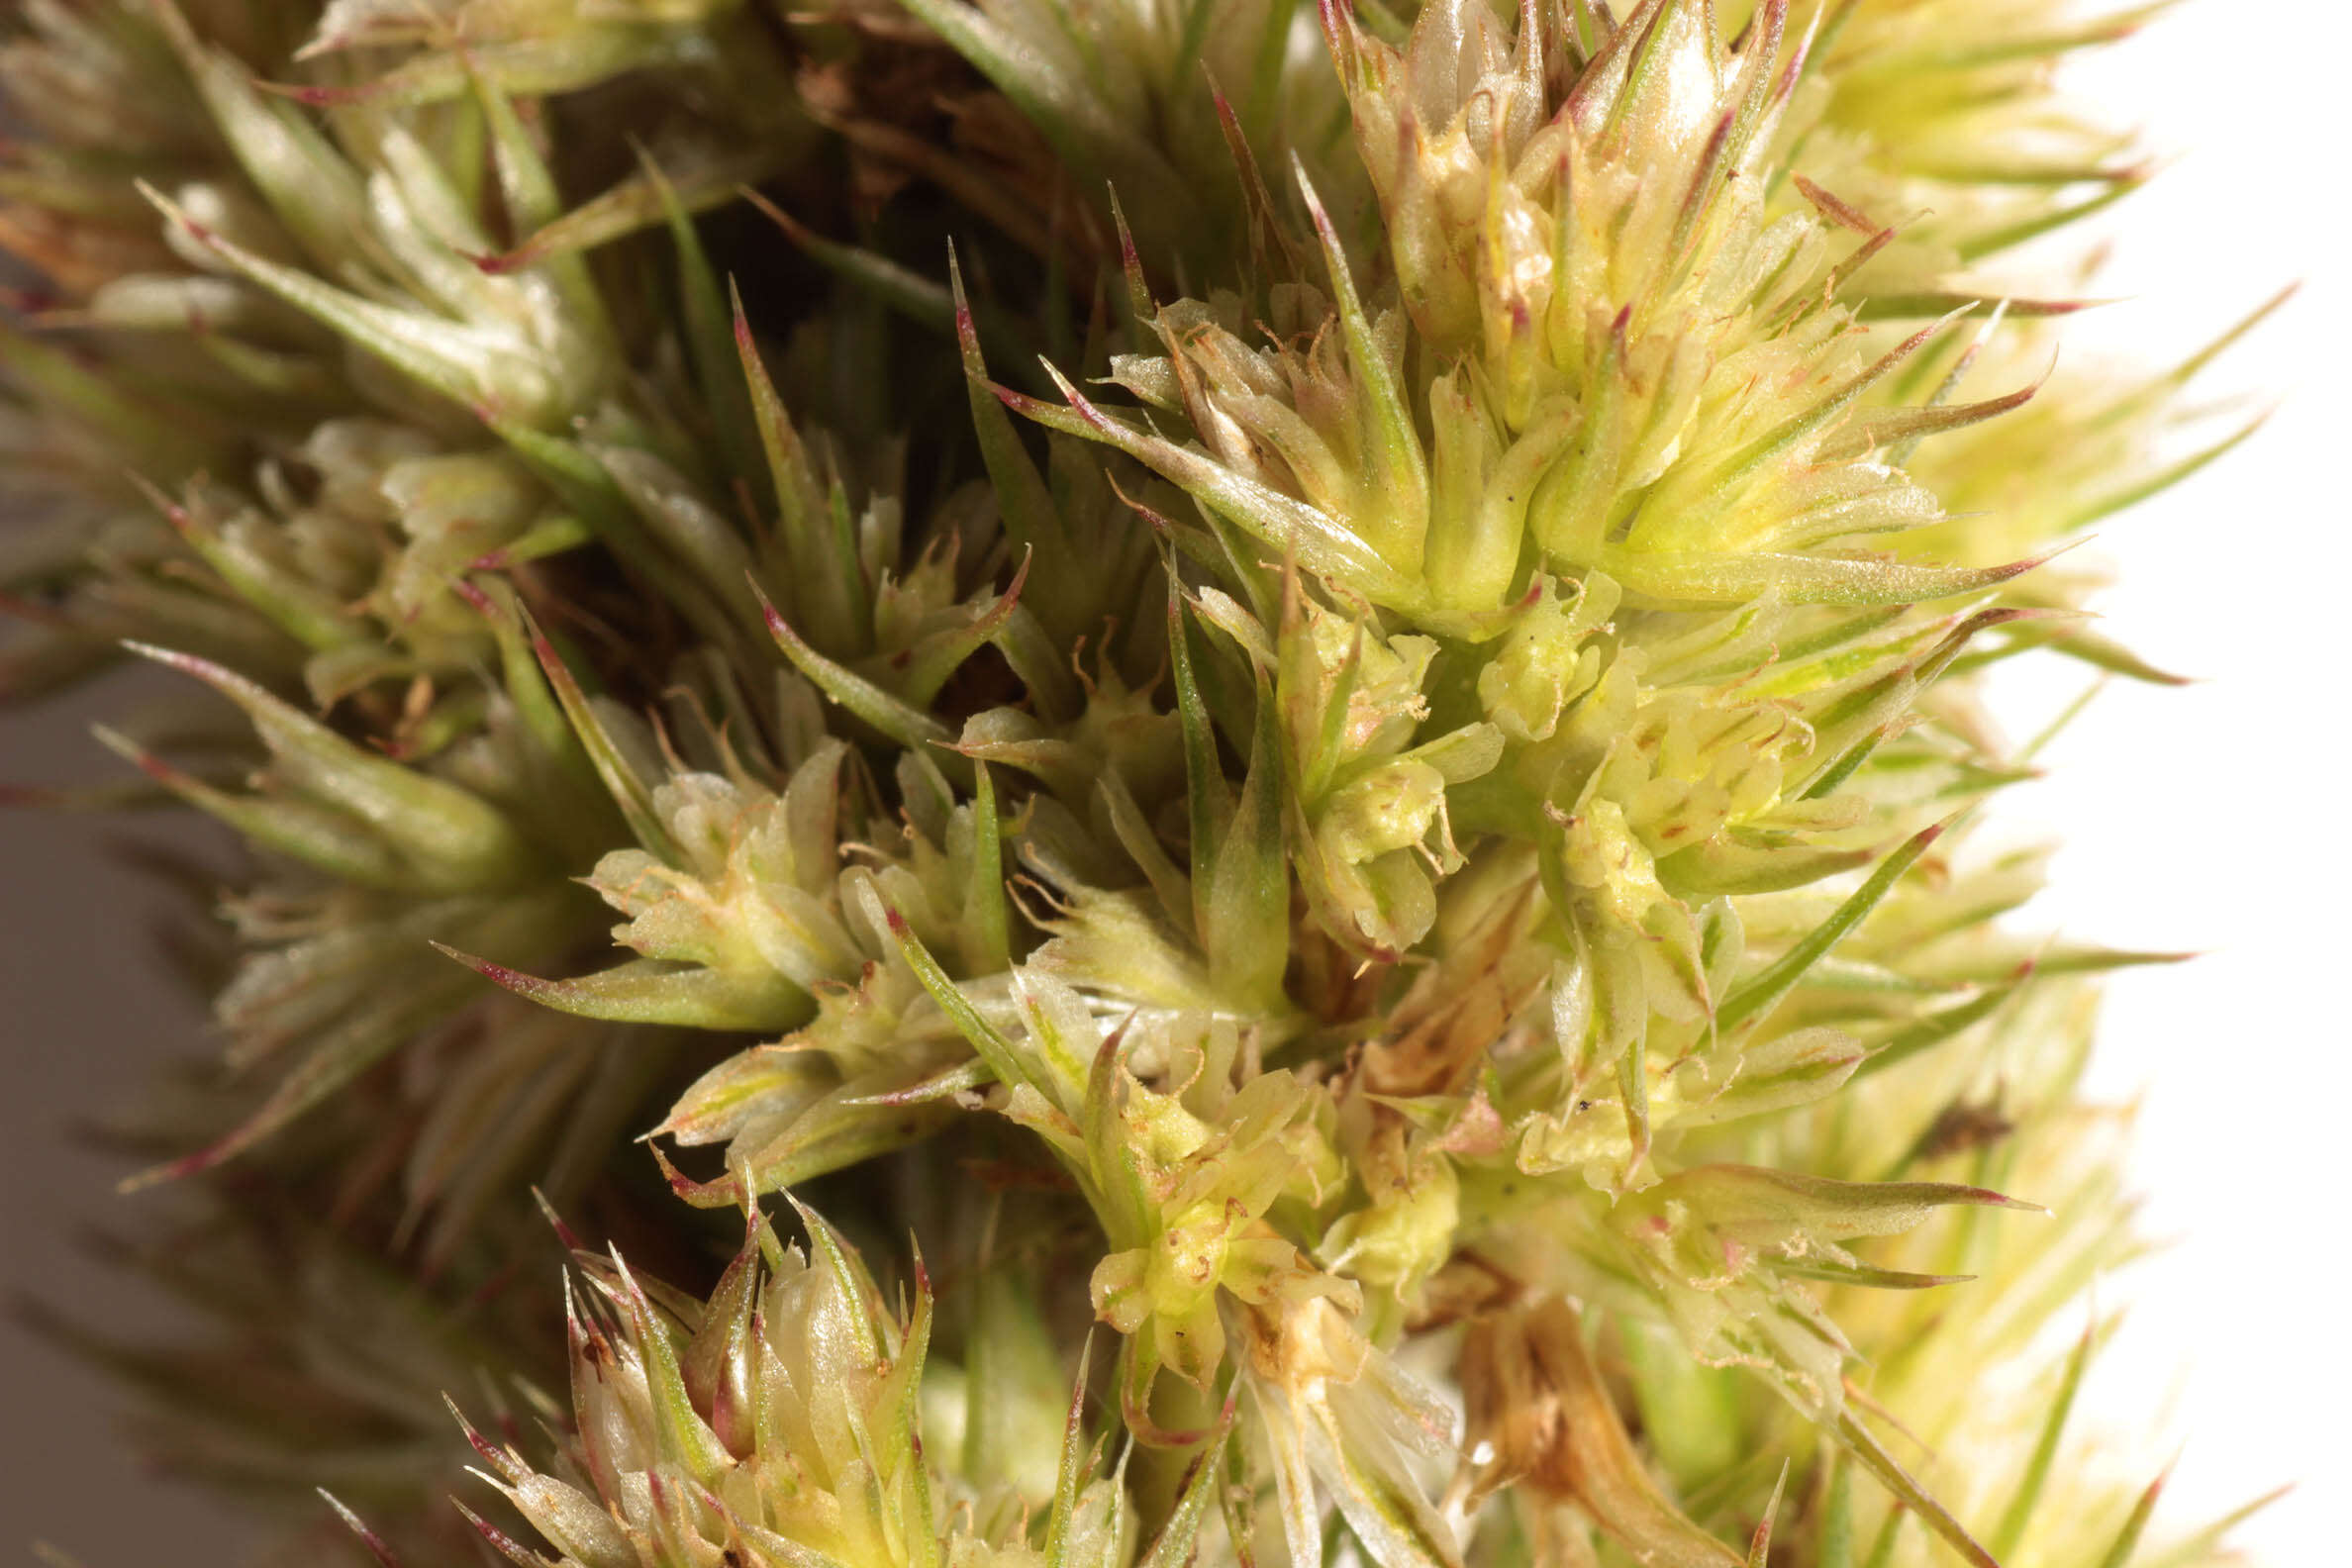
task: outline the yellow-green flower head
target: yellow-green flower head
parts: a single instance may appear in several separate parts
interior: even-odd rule
[[[1328,610],[1295,580],[1287,584],[1282,623],[1271,646],[1255,621],[1216,589],[1203,594],[1204,613],[1233,635],[1258,669],[1273,676],[1297,823],[1294,856],[1333,938],[1356,949],[1395,954],[1421,940],[1435,919],[1434,883],[1462,864],[1447,820],[1447,789],[1487,774],[1502,754],[1502,736],[1488,725],[1470,724],[1415,745],[1414,737],[1430,715],[1425,689],[1438,644],[1428,637],[1383,635],[1374,617]]]
[[[1426,10],[1401,52],[1334,13],[1329,27],[1366,165],[1380,194],[1400,309],[1363,297],[1311,190],[1334,303],[1298,287],[1269,293],[1265,347],[1237,333],[1238,302],[1179,303],[1155,317],[1166,357],[1116,361],[1115,379],[1149,406],[1183,415],[1198,445],[1180,446],[1072,394],[1072,411],[1040,417],[1131,451],[1226,518],[1331,582],[1434,631],[1483,637],[1503,629],[1535,570],[1605,571],[1645,604],[1732,603],[1775,591],[1791,602],[1892,603],[1956,594],[2023,568],[1940,572],[1872,555],[1862,541],[1934,522],[1936,499],[1875,453],[1895,432],[1863,415],[1863,395],[1929,338],[1921,332],[1888,351],[1870,348],[1838,291],[1872,245],[1849,232],[1833,195],[1785,211],[1770,190],[1785,172],[1768,158],[1802,49],[1782,60],[1782,7],[1773,6],[1730,48],[1696,4],[1646,4],[1587,50],[1564,8],[1531,12],[1509,50],[1487,7],[1468,0]]]
[[[685,1568],[733,1551],[745,1564],[791,1564],[817,1557],[849,1568],[931,1568],[942,1555],[920,1438],[920,1385],[931,1325],[931,1293],[921,1289],[909,1314],[891,1313],[853,1250],[822,1221],[810,1216],[811,1250],[782,1246],[759,1225],[707,1306],[639,1283],[619,1260],[587,1272],[588,1300],[576,1302],[570,1323],[573,1407],[580,1484],[535,1471],[517,1452],[474,1439],[518,1510],[577,1568]]]
[[[1135,1411],[1160,1368],[1206,1389],[1225,1358],[1221,1292],[1250,1304],[1344,1288],[1310,1273],[1292,1243],[1262,1222],[1265,1211],[1298,1182],[1316,1140],[1313,1098],[1283,1073],[1263,1075],[1233,1094],[1220,1125],[1205,1125],[1174,1096],[1154,1093],[1123,1066],[1111,1070],[1107,1097],[1089,1099],[1084,1123],[1112,1248],[1092,1276],[1089,1292],[1101,1320],[1135,1339],[1129,1350]]]
[[[656,787],[651,800],[680,864],[642,849],[616,850],[601,858],[590,884],[630,921],[615,931],[615,940],[660,966],[697,966],[712,976],[713,1014],[697,1024],[773,1030],[795,1026],[806,1018],[815,986],[856,973],[863,956],[831,901],[839,868],[836,791],[846,748],[833,741],[802,766],[781,796],[756,792],[715,775],[683,773]]]
[[[932,1286],[918,1261],[911,1299],[892,1309],[846,1238],[803,1207],[809,1248],[782,1245],[753,1211],[750,1236],[706,1303],[637,1277],[618,1259],[575,1252],[587,1294],[569,1315],[574,1434],[553,1474],[466,1429],[495,1484],[570,1568],[1183,1568],[1193,1560],[1228,1427],[1223,1421],[1141,1551],[1124,1455],[1105,1473],[1102,1443],[1087,1432],[1083,1354],[1074,1399],[1033,1298],[1003,1263],[987,1263],[968,1291],[960,1366],[932,1359]],[[474,1523],[496,1548],[520,1562],[544,1562],[478,1519]]]
[[[947,957],[958,976],[992,976],[1008,959],[1000,843],[993,797],[952,805],[946,784],[925,758],[903,758],[906,821],[864,814],[865,789],[854,783],[844,801],[845,745],[823,739],[777,791],[748,776],[681,771],[654,785],[614,747],[600,746],[631,802],[640,847],[609,851],[586,882],[626,917],[613,938],[638,956],[580,978],[545,980],[460,954],[465,961],[526,998],[583,1018],[722,1030],[788,1031],[780,1042],[737,1054],[689,1087],[657,1128],[687,1146],[727,1143],[727,1175],[704,1184],[670,1173],[680,1194],[703,1206],[729,1206],[902,1144],[935,1127],[970,1061],[953,1022],[938,1011],[892,930],[893,919]],[[599,736],[631,735],[623,716],[608,715]]]
[[[382,680],[433,677],[457,685],[496,650],[483,617],[455,589],[468,569],[484,559],[517,560],[572,541],[578,526],[558,513],[549,494],[510,453],[459,449],[417,428],[374,419],[329,420],[283,460],[264,461],[256,470],[251,500],[220,484],[193,484],[167,515],[187,544],[248,606],[302,648],[305,687],[324,710]]]
[[[0,328],[0,487],[60,506],[0,568],[9,693],[64,683],[136,641],[227,701],[149,745],[109,736],[143,772],[114,795],[180,798],[235,827],[260,862],[225,899],[217,1010],[238,1081],[158,1134],[184,1174],[255,1151],[470,1290],[541,1167],[606,1224],[668,1227],[683,1267],[715,1210],[820,1179],[867,1233],[913,1228],[942,1266],[938,1304],[920,1265],[896,1303],[821,1220],[800,1251],[753,1233],[707,1303],[581,1255],[562,1453],[474,1445],[553,1559],[483,1526],[525,1568],[1546,1568],[1811,1565],[2124,1561],[2145,1509],[2051,1477],[2080,1351],[2042,1427],[1953,1374],[2019,1354],[2062,1302],[2132,1251],[2100,1120],[2073,1100],[2086,1004],[2068,975],[2156,957],[2036,941],[1995,924],[2038,882],[2032,856],[1961,857],[1959,814],[2028,770],[1973,706],[1971,671],[2041,640],[2146,675],[2060,616],[2073,584],[2009,584],[2030,557],[2219,448],[2171,460],[2162,408],[2191,371],[2108,395],[2070,375],[2040,383],[2050,297],[1992,304],[1975,269],[2137,181],[2045,88],[2049,60],[2100,36],[2039,0],[1437,0],[1405,13],[1279,0],[27,0],[0,64],[38,137],[0,151],[0,238],[47,274]],[[290,1305],[262,1345],[414,1410],[407,1383]],[[289,1375],[258,1403],[366,1422]],[[2067,1203],[2050,1225],[1994,1212],[2009,1189]],[[1925,1458],[1883,1439],[1879,1405],[1917,1427]],[[1805,1500],[1775,1543],[1781,1466]]]

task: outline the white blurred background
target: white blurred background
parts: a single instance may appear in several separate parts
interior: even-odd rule
[[[2156,662],[2205,679],[2182,691],[2113,684],[2045,756],[2051,776],[2001,801],[2011,831],[2063,840],[2041,920],[2112,945],[2205,951],[2196,964],[2124,973],[2111,986],[2094,1084],[2107,1098],[2139,1100],[2139,1176],[2154,1230],[2180,1239],[2167,1254],[2101,1289],[2103,1305],[2133,1302],[2130,1324],[2093,1373],[2083,1408],[2140,1456],[2182,1455],[2155,1528],[2185,1528],[2289,1480],[2302,1486],[2241,1532],[2257,1561],[2283,1568],[2348,1561],[2341,1508],[2352,1496],[2352,1376],[2346,1373],[2342,1165],[2352,1145],[2352,1039],[2341,987],[2352,962],[2352,835],[2335,814],[2352,778],[2352,280],[2342,148],[2352,18],[2327,0],[2190,0],[2131,42],[2076,66],[2076,88],[2180,156],[2162,178],[2100,220],[2116,252],[2101,291],[2126,300],[2070,323],[2068,357],[2157,364],[2180,358],[2287,281],[2303,280],[2301,297],[2209,373],[2208,391],[2258,391],[2281,409],[2257,439],[2161,499],[2108,523],[2094,546],[2120,568],[2105,629]],[[0,1245],[11,1289],[60,1278],[88,1317],[119,1325],[153,1321],[153,1308],[113,1298],[104,1272],[66,1260],[67,1225],[136,1222],[108,1191],[106,1165],[71,1149],[58,1115],[105,1107],[143,1063],[200,1041],[195,1011],[122,954],[147,906],[134,881],[102,856],[106,824],[0,814],[0,1029],[8,1073],[0,1101]],[[227,1562],[234,1534],[208,1505],[141,1475],[110,1434],[111,1395],[89,1376],[32,1363],[22,1338],[0,1327],[8,1419],[0,1460],[0,1559],[38,1532],[69,1545],[92,1568],[143,1561]],[[87,777],[107,767],[68,714],[8,720],[0,776]],[[2062,667],[2008,682],[2013,733],[2027,734],[2080,687]]]
[[[2043,757],[2049,776],[1997,802],[2011,826],[2061,841],[2040,919],[2115,946],[2203,951],[2193,964],[2125,972],[2109,984],[2093,1085],[2107,1099],[2139,1099],[2137,1167],[2150,1227],[2176,1244],[2101,1292],[2102,1305],[2131,1302],[2130,1322],[2086,1385],[2084,1409],[2155,1460],[2181,1453],[2154,1527],[2190,1525],[2292,1480],[2299,1487],[2240,1532],[2255,1561],[2286,1568],[2352,1561],[2343,1512],[2352,1495],[2352,1383],[2343,1342],[2352,1273],[2343,1242],[2344,1156],[2352,1147],[2352,1029],[2343,1010],[2352,961],[2352,836],[2340,813],[2352,776],[2352,226],[2341,147],[2352,15],[2326,0],[2193,0],[2070,72],[2075,88],[2178,157],[2152,184],[2100,219],[2115,249],[2098,292],[2124,300],[2069,322],[2067,356],[2170,364],[2298,278],[2300,295],[2200,381],[2205,392],[2253,391],[2279,411],[2255,439],[2163,497],[2106,523],[2092,546],[2119,569],[2102,628],[2161,666],[2202,678],[2184,690],[2114,682]],[[2080,688],[2080,676],[2023,662],[2007,685],[2018,735]]]

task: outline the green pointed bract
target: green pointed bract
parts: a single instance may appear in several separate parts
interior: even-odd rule
[[[314,808],[342,815],[353,840],[374,839],[420,892],[458,892],[497,889],[527,878],[537,867],[531,847],[503,813],[459,786],[367,753],[241,677],[202,660],[133,643],[132,650],[204,681],[246,713],[272,759],[271,783]]]

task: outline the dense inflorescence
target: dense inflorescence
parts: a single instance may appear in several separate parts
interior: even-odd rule
[[[2193,438],[2173,395],[2211,355],[2134,385],[2048,370],[2076,278],[2031,246],[2141,181],[2131,145],[2052,95],[2055,62],[2137,24],[2041,0],[1653,0],[1298,7],[1285,0],[27,0],[0,49],[0,87],[25,131],[0,165],[0,240],[31,268],[0,337],[0,434],[11,512],[0,692],[39,698],[139,654],[171,671],[170,704],[100,737],[138,768],[67,802],[193,805],[245,843],[188,954],[212,990],[227,1070],[179,1077],[112,1131],[207,1202],[189,1236],[135,1258],[222,1321],[224,1345],[105,1345],[62,1318],[42,1323],[144,1384],[154,1452],[180,1469],[343,1516],[295,1549],[588,1568],[1290,1568],[2131,1562],[2150,1499],[2104,1486],[2067,1456],[2085,1288],[2135,1251],[2111,1116],[2077,1097],[2097,972],[2165,957],[2044,940],[2010,924],[2039,867],[1976,841],[1979,806],[2032,767],[1978,707],[1979,671],[2018,654],[2166,679],[2082,624],[2088,575],[2051,554],[2240,438]],[[2218,1528],[2162,1559],[2209,1561]]]

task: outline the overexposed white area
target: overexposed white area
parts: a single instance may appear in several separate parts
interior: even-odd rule
[[[2102,1290],[2102,1305],[2130,1301],[2130,1321],[2084,1395],[2090,1414],[2154,1462],[2182,1454],[2156,1522],[2179,1530],[2291,1480],[2298,1489],[2241,1533],[2255,1561],[2284,1568],[2352,1561],[2342,1508],[2352,1493],[2352,1379],[2346,1371],[2340,1169],[2352,1139],[2352,1036],[2342,999],[2352,959],[2352,841],[2343,821],[2352,640],[2352,264],[2342,145],[2352,14],[2329,0],[2189,0],[2134,39],[2070,70],[2076,93],[2145,131],[2171,164],[2153,184],[2098,220],[2115,250],[2096,292],[2123,301],[2069,323],[2066,361],[2174,362],[2288,281],[2303,280],[2301,295],[2198,383],[2209,394],[2250,391],[2279,410],[2254,440],[2163,497],[2104,524],[2093,548],[2118,568],[2104,629],[2160,665],[2202,678],[2186,690],[2114,683],[2043,757],[2050,775],[1996,804],[2009,821],[2063,842],[2040,919],[2116,946],[2203,950],[2194,964],[2125,973],[2110,984],[2093,1083],[2105,1098],[2139,1100],[2137,1179],[2151,1229],[2178,1239],[2170,1252]],[[2083,682],[2056,660],[2004,678],[2006,716],[2053,710]]]

